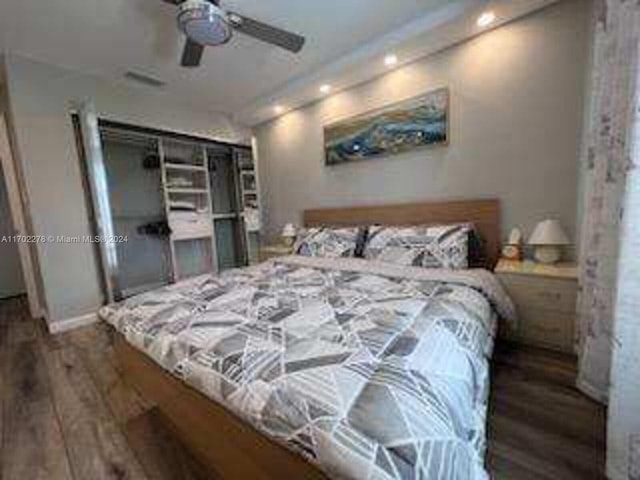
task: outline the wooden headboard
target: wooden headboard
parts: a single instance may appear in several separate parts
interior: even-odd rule
[[[483,240],[486,259],[486,268],[493,269],[499,257],[501,239],[500,226],[501,222],[500,213],[500,202],[496,199],[475,200],[417,203],[407,204],[372,206],[320,209],[304,210],[304,226],[348,226],[381,224],[390,225],[444,224],[470,222],[474,224],[477,232]]]

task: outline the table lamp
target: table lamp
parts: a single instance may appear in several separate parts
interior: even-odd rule
[[[290,247],[294,244],[297,234],[295,226],[290,223],[285,225],[281,234],[283,238],[285,244]]]
[[[529,240],[529,244],[535,247],[534,253],[534,257],[537,262],[550,265],[556,263],[560,260],[562,252],[561,247],[566,245],[570,245],[571,243],[568,237],[560,224],[558,220],[548,219],[537,224]]]

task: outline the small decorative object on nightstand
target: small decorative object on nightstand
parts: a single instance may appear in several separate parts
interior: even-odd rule
[[[529,244],[535,246],[534,258],[538,262],[544,264],[555,264],[560,260],[562,252],[560,246],[570,245],[571,243],[559,222],[551,219],[539,222],[529,240]]]
[[[294,225],[290,223],[285,225],[281,235],[283,238],[284,244],[290,247],[294,245],[296,238],[297,233]]]
[[[502,333],[507,339],[570,353],[574,353],[574,337],[577,290],[577,267],[572,264],[543,265],[532,262],[524,262],[500,260],[495,270],[496,274],[515,304],[518,315],[517,328]]]
[[[272,258],[290,255],[292,254],[292,246],[285,245],[281,244],[272,245],[260,247],[259,252],[259,258],[261,262],[268,260]]]
[[[522,234],[519,228],[514,228],[511,232],[508,239],[507,243],[502,249],[502,258],[509,260],[516,261],[522,259]]]

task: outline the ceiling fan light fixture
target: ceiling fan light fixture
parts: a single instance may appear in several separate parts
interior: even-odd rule
[[[201,45],[209,45],[213,46],[223,44],[229,41],[232,35],[232,30],[226,13],[216,5],[206,0],[187,0],[180,5],[180,10],[178,16],[178,24],[182,31],[193,41]]]

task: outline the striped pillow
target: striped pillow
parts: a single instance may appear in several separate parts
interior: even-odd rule
[[[299,232],[294,248],[294,252],[300,255],[314,257],[325,257],[329,258],[344,257],[354,257],[358,248],[358,244],[361,236],[359,227],[338,228],[320,227],[316,227],[303,230]]]
[[[472,230],[472,224],[455,224],[453,225],[395,227],[374,226],[370,227],[364,254],[367,259],[402,265],[432,268],[463,269],[469,268],[468,256],[469,252],[469,235]]]

